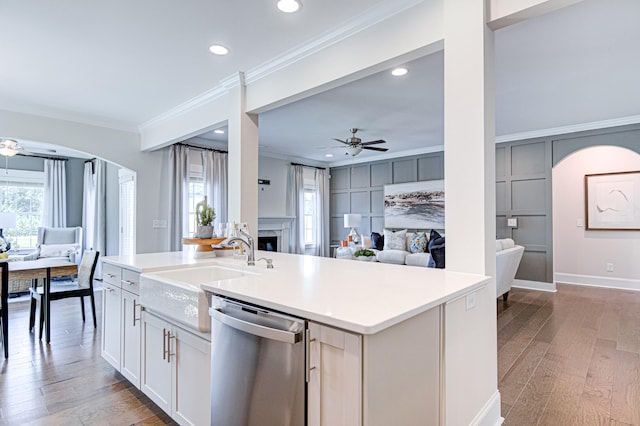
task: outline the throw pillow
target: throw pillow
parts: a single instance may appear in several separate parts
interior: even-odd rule
[[[429,241],[429,245],[431,257],[433,261],[433,264],[428,266],[439,268],[445,268],[445,237],[440,237]]]
[[[372,238],[368,237],[364,235],[361,235],[361,243],[360,243],[363,249],[368,249],[372,248]]]
[[[372,232],[371,235],[372,244],[372,248],[374,248],[377,250],[383,250],[384,246],[384,236],[379,233],[375,232]]]
[[[68,257],[72,251],[73,252],[77,250],[78,246],[73,244],[41,244],[39,257]]]
[[[393,230],[384,229],[384,250],[399,250],[406,251],[405,239],[407,231],[406,229],[399,231],[394,232]]]
[[[441,236],[437,231],[432,229],[430,232],[429,241],[427,247],[427,252],[431,252],[430,251],[433,240],[434,243],[437,238],[441,238]]]
[[[421,253],[426,251],[428,241],[427,238],[426,233],[422,232],[417,232],[419,233],[414,234],[411,240],[410,245],[410,249],[411,253]]]

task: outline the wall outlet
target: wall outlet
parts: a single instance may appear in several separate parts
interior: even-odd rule
[[[152,223],[152,228],[167,228],[167,221],[165,220],[153,220]]]
[[[517,218],[508,218],[507,221],[507,225],[508,227],[517,228],[518,224],[517,223]]]
[[[584,225],[584,220],[582,219],[577,219],[576,222],[576,227],[583,227]]]
[[[608,272],[612,272],[614,271],[614,267],[613,263],[607,263],[606,266],[606,271]]]
[[[469,294],[465,296],[465,310],[468,311],[472,309],[476,306],[476,297],[475,292]]]

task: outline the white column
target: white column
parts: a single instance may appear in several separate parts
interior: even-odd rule
[[[446,270],[495,276],[495,150],[493,64],[494,33],[486,25],[486,1],[472,0],[445,0],[444,5],[444,20],[445,144],[445,184]],[[497,387],[497,356],[495,278],[485,288],[446,304],[444,308],[445,358],[444,379],[445,383],[444,418],[446,425],[497,424],[500,414],[500,399]]]
[[[243,73],[239,73],[234,79],[223,82],[230,86],[229,93],[228,148],[228,221],[247,222],[252,236],[257,237],[258,225],[257,221],[258,215],[258,116],[246,113],[246,90]]]

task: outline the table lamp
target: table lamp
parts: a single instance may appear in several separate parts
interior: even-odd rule
[[[351,228],[347,236],[351,236],[354,244],[359,244],[359,236],[355,228],[359,227],[361,224],[361,218],[362,220],[361,214],[356,214],[351,213],[347,214],[344,214],[344,228]]]

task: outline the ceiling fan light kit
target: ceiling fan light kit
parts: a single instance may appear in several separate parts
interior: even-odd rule
[[[302,5],[300,1],[294,0],[278,0],[276,3],[277,8],[281,11],[285,13],[293,13],[299,10],[301,6]]]
[[[11,157],[16,155],[19,151],[17,141],[9,139],[2,139],[0,142],[0,155],[7,157]]]

